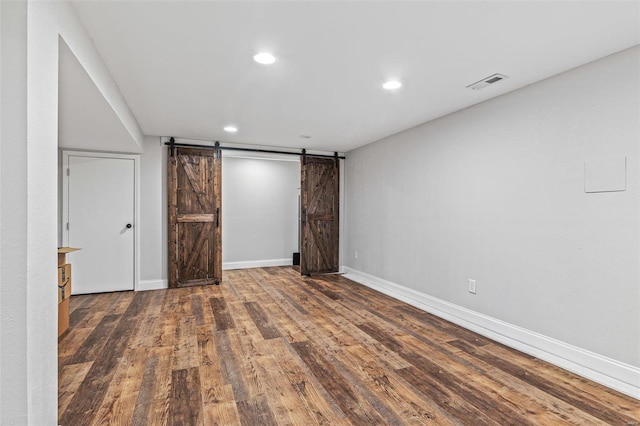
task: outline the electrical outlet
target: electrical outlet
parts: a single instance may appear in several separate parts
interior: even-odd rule
[[[354,251],[354,259],[357,260],[358,258],[358,252],[356,251]]]
[[[468,281],[468,291],[473,294],[476,294],[476,280],[470,279]]]

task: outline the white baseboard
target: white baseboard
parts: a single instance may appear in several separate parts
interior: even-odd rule
[[[292,258],[286,258],[282,259],[273,259],[252,261],[232,262],[223,263],[222,270],[240,269],[276,266],[289,266],[293,263]],[[140,280],[138,285],[135,290],[138,291],[142,291],[162,289],[168,289],[168,280],[164,279],[160,279],[158,280]]]
[[[163,289],[168,289],[168,280],[164,280],[143,280],[139,281],[136,291],[143,291]]]
[[[640,399],[640,368],[623,363],[543,335],[436,298],[409,288],[345,266],[345,277],[437,316],[513,348],[521,351],[637,399]]]
[[[281,259],[275,259],[259,260],[249,261],[231,262],[227,262],[223,263],[222,268],[223,270],[240,269],[255,268],[260,267],[283,266],[289,266],[293,264],[292,258],[285,258]]]

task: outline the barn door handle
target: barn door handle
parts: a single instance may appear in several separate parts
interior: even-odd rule
[[[306,222],[306,217],[307,215],[306,208],[303,208],[302,211],[302,219],[301,217],[302,224],[305,224]]]
[[[126,226],[126,228],[130,229],[131,227],[132,229],[132,224],[128,223]]]
[[[219,213],[220,209],[218,208],[216,208],[215,219],[215,227],[218,228],[219,226]]]

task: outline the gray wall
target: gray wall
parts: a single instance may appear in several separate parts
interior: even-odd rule
[[[145,136],[143,143],[144,154],[140,156],[140,249],[140,281],[162,281],[167,279],[167,219],[166,178],[167,148],[161,144],[160,137],[154,136]],[[165,281],[163,286],[167,286]]]
[[[298,198],[300,182],[300,164],[296,156],[295,161],[232,157],[226,154],[223,159],[222,180],[222,225],[223,265],[238,262],[244,262],[288,259],[290,264],[292,253],[298,250]]]
[[[347,153],[346,167],[345,265],[420,292],[631,365],[640,366],[640,320],[638,146],[640,142],[640,47],[636,47]],[[585,161],[593,161],[597,170],[600,159],[627,158],[626,192],[584,193]],[[477,279],[477,295],[468,292],[468,279]]]

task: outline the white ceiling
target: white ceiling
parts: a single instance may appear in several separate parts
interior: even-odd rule
[[[78,15],[93,40],[145,134],[286,147],[346,151],[513,90],[640,43],[640,4],[636,1],[473,1],[192,1],[81,1],[73,3]],[[508,74],[509,78],[478,92],[465,87],[494,73]],[[262,50],[274,53],[278,62],[269,66],[260,65],[251,60],[254,54]],[[399,78],[405,86],[393,93],[382,90],[381,84],[389,78]],[[236,135],[226,134],[222,129],[227,123],[239,126]]]

